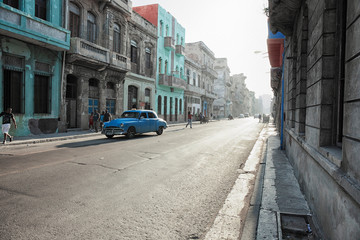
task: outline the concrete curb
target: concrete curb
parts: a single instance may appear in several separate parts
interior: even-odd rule
[[[93,132],[89,132],[89,130],[83,130],[81,131],[69,131],[65,133],[58,133],[46,135],[47,134],[40,135],[36,135],[32,136],[33,138],[29,137],[29,139],[20,139],[23,137],[18,137],[20,138],[18,141],[16,136],[14,140],[11,144],[8,140],[6,145],[0,144],[0,148],[2,146],[26,145],[41,143],[60,141],[68,140],[73,139],[85,138],[94,136],[99,135],[100,137],[101,133],[99,132],[97,133]],[[186,122],[182,123],[170,124],[169,123],[168,128],[186,125]],[[196,121],[192,123],[195,124],[200,124],[200,122]],[[60,135],[65,135],[63,136],[58,136]]]

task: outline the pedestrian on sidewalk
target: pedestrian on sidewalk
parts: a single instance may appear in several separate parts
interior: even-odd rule
[[[102,131],[103,128],[104,118],[105,111],[102,111],[100,117],[100,130]]]
[[[13,121],[15,128],[17,128],[16,121],[12,112],[12,108],[7,108],[6,112],[2,112],[0,113],[0,117],[3,117],[2,124],[2,131],[4,135],[3,145],[4,144],[6,144],[7,137],[9,137],[10,143],[13,139],[13,136],[9,135],[8,133],[10,129],[11,125],[11,120]]]
[[[191,115],[190,111],[188,111],[188,123],[186,125],[186,129],[189,124],[190,124],[190,128],[192,128],[192,113]]]
[[[98,132],[100,120],[100,113],[99,115],[98,110],[95,110],[94,116],[93,117],[95,132]]]
[[[93,119],[94,115],[92,111],[91,114],[89,118],[89,130],[92,131],[93,131],[94,127],[94,124]]]
[[[109,113],[107,109],[106,108],[104,115],[104,120],[102,121],[107,122],[111,121],[112,117],[110,113]]]

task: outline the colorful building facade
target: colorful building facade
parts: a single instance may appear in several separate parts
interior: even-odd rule
[[[48,4],[44,1],[33,0],[27,1],[15,1],[0,1],[0,105],[0,112],[5,111],[8,107],[12,108],[18,124],[18,129],[11,129],[10,134],[17,136],[22,136],[34,134],[53,133],[57,132],[61,106],[60,102],[62,71],[63,52],[69,49],[70,43],[70,32],[63,28],[63,10],[66,6],[62,0],[55,0]]]
[[[173,16],[158,4],[157,4],[135,7],[132,9],[135,11],[157,27],[157,32],[158,36],[157,45],[156,90],[155,109],[159,116],[170,122],[179,122],[184,121],[184,91],[186,88],[185,63],[184,51],[185,41],[185,30],[177,21]]]

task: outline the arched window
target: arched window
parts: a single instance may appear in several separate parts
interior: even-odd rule
[[[138,45],[136,41],[132,40],[131,41],[131,62],[133,63],[137,63],[137,51]]]
[[[119,25],[115,23],[114,25],[113,32],[113,48],[114,52],[120,53],[121,51],[121,30],[120,25]]]
[[[151,108],[151,90],[148,88],[146,88],[145,91],[145,109],[146,109],[150,110]]]
[[[69,5],[69,29],[71,32],[71,37],[79,37],[80,35],[80,8],[76,5],[74,3],[70,2]]]
[[[186,75],[187,78],[187,84],[190,84],[190,71],[188,68],[186,72],[187,76]]]
[[[165,61],[164,74],[167,74],[168,68],[168,61],[167,60]]]
[[[96,19],[95,15],[89,12],[88,11],[87,20],[87,40],[93,43],[97,42],[96,41],[97,30],[96,27]]]
[[[128,85],[128,108],[129,110],[133,108],[137,108],[138,96],[138,88],[134,86],[130,85],[129,87]]]
[[[88,108],[88,113],[91,114],[91,112],[95,112],[95,110],[99,110],[99,82],[97,79],[91,78],[93,79],[89,79],[89,94],[88,101],[89,99]]]
[[[166,25],[166,29],[165,36],[168,36],[169,32],[169,27],[170,26]]]
[[[161,74],[162,74],[162,59],[160,56],[158,66],[158,73]]]
[[[164,31],[163,26],[163,21],[160,21],[160,26],[159,33],[160,31],[160,36],[163,36],[163,29]]]
[[[159,116],[161,113],[162,105],[162,101],[161,103],[162,99],[160,95],[158,97],[158,104],[157,109]]]
[[[145,67],[149,69],[150,67],[151,69],[151,52],[150,48],[145,48]]]
[[[179,114],[181,115],[183,111],[182,110],[182,99],[180,99],[179,102]]]

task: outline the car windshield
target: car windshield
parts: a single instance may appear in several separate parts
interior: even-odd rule
[[[124,112],[121,116],[121,118],[138,118],[139,113],[137,112]]]

